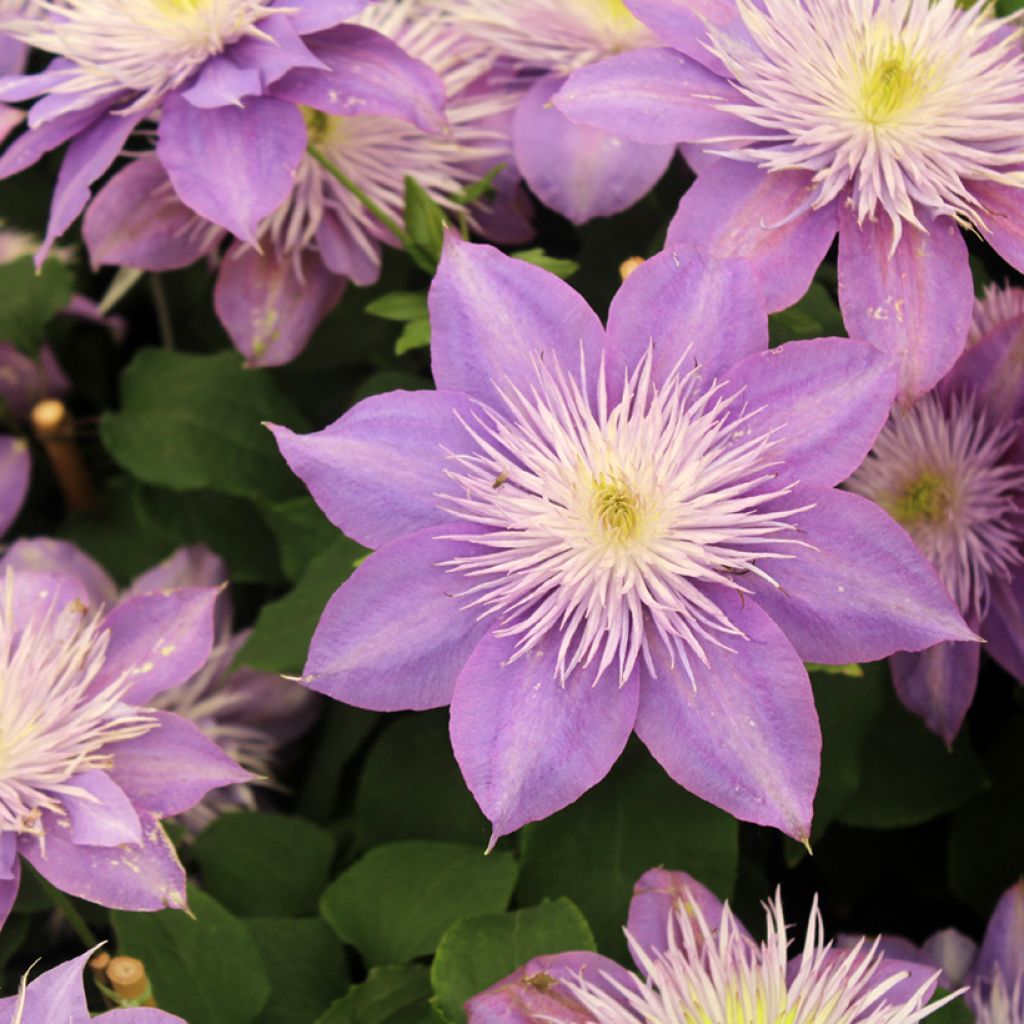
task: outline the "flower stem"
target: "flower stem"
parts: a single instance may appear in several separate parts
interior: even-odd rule
[[[361,188],[346,175],[314,146],[310,145],[307,150],[313,158],[346,189],[359,200],[372,216],[377,220],[400,241],[402,245],[408,249],[413,243],[407,232],[378,204]]]
[[[168,350],[174,350],[176,346],[174,336],[173,325],[167,300],[162,281],[158,274],[151,274],[148,279],[156,314],[159,333],[163,347]]]
[[[51,884],[36,871],[36,878],[41,887],[57,910],[63,915],[82,943],[90,949],[98,945],[99,941],[85,920],[76,908],[70,898]]]

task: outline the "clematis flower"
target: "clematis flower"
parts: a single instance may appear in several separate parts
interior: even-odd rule
[[[1024,384],[1019,370],[1024,314],[999,322],[970,348],[937,387],[908,409],[896,409],[869,456],[849,481],[849,488],[886,508],[907,530],[937,570],[971,628],[987,640],[987,650],[1016,680],[1024,682],[1024,434]],[[975,694],[981,650],[977,644],[944,643],[918,653],[897,653],[890,661],[895,689],[904,705],[949,743],[956,736]]]
[[[259,807],[254,786],[273,786],[272,774],[280,748],[306,731],[316,716],[318,698],[307,690],[284,681],[279,675],[245,668],[234,669],[234,661],[252,631],[233,631],[233,606],[225,585],[229,579],[224,561],[202,544],[180,548],[158,565],[139,576],[121,596],[104,569],[70,543],[46,539],[20,540],[8,548],[7,563],[37,572],[60,572],[62,567],[74,566],[76,574],[89,580],[96,598],[108,605],[153,592],[168,592],[186,588],[217,588],[220,592],[215,605],[213,647],[204,665],[188,679],[153,696],[146,706],[192,722],[218,749],[251,774],[244,780],[211,791],[176,819],[193,835],[225,811]]]
[[[654,869],[644,874],[636,884],[625,930],[637,971],[629,971],[600,955],[582,952],[539,957],[466,1003],[469,1024],[634,1024],[693,1021],[761,1021],[806,1024],[823,1020],[838,1024],[914,1024],[950,1001],[951,996],[928,1004],[940,972],[884,955],[876,946],[862,942],[852,950],[837,951],[825,941],[823,922],[815,900],[804,938],[794,957],[779,893],[766,906],[766,938],[759,943],[712,892],[685,873]]]
[[[43,73],[0,80],[0,102],[36,100],[28,116],[28,131],[13,142],[0,159],[0,179],[34,165],[43,154],[69,142],[54,193],[46,239],[38,259],[75,220],[91,198],[91,186],[109,169],[136,128],[148,120],[158,119],[156,156],[182,204],[255,246],[260,223],[288,197],[308,145],[305,109],[323,115],[376,114],[406,119],[429,131],[443,128],[443,91],[433,72],[377,33],[345,22],[360,12],[368,0],[145,0],[35,0],[36,16],[4,20],[6,34],[57,57]]]
[[[908,403],[930,390],[963,352],[970,323],[973,290],[961,225],[976,230],[1011,264],[1024,270],[1024,106],[1024,53],[1011,20],[993,17],[990,3],[962,6],[950,0],[630,0],[629,8],[655,31],[665,48],[634,51],[574,72],[554,102],[570,119],[650,143],[689,141],[718,156],[684,197],[668,234],[669,242],[701,241],[720,255],[742,255],[753,262],[771,311],[789,306],[803,295],[839,230],[839,300],[848,331],[901,359],[901,398]]]
[[[403,220],[406,175],[415,178],[439,205],[451,211],[459,209],[458,194],[499,165],[510,163],[507,123],[517,96],[501,81],[488,79],[491,61],[485,50],[420,2],[383,0],[359,16],[360,31],[381,33],[437,73],[446,95],[449,131],[440,135],[383,110],[305,111],[307,140],[397,224]],[[252,365],[278,365],[290,361],[303,349],[316,326],[340,299],[347,281],[369,286],[379,277],[381,246],[399,243],[364,204],[310,153],[301,159],[287,197],[261,220],[255,232],[259,247],[243,236],[231,245],[219,269],[215,298],[218,315],[235,344]],[[127,166],[100,192],[85,219],[84,234],[94,265],[117,264],[157,271],[183,266],[219,249],[226,234],[179,202],[158,161],[150,157]],[[470,210],[470,223],[489,237],[502,242],[523,242],[533,233],[522,212],[517,173],[508,166],[497,179],[498,199]]]
[[[17,544],[0,561],[0,719],[6,748],[0,779],[0,925],[18,893],[22,857],[57,889],[107,906],[135,911],[185,906],[185,873],[159,819],[189,810],[212,788],[247,781],[250,775],[229,759],[189,721],[147,706],[154,696],[192,676],[206,661],[212,647],[215,588],[191,588],[140,594],[114,605],[111,583],[97,566],[70,545],[61,546],[62,573],[42,572],[28,567]]]
[[[97,950],[93,949],[29,980],[28,975],[23,976],[18,994],[0,1000],[0,1024],[45,1024],[49,1022],[64,1024],[89,1024],[94,1021],[122,1024],[186,1024],[181,1018],[154,1008],[124,1008],[92,1016],[89,1011],[82,981],[83,970]]]
[[[891,360],[866,344],[836,338],[797,342],[768,352],[766,314],[745,262],[717,261],[685,248],[658,255],[631,274],[612,304],[607,330],[571,287],[536,267],[450,236],[430,297],[434,392],[397,392],[366,399],[321,433],[303,436],[273,427],[281,451],[335,526],[374,551],[332,598],[314,635],[303,683],[349,704],[381,711],[451,706],[451,738],[465,780],[499,836],[563,808],[600,780],[615,762],[633,729],[677,782],[738,817],[807,837],[819,767],[820,733],[804,661],[847,663],[972,637],[932,569],[901,528],[871,502],[833,488],[858,465],[884,423],[896,386]]]
[[[648,193],[665,172],[676,148],[667,142],[653,145],[632,141],[627,133],[610,134],[602,129],[573,124],[550,104],[570,73],[613,54],[656,45],[655,35],[636,18],[621,0],[522,0],[514,5],[500,0],[431,0],[434,7],[445,12],[458,28],[489,46],[495,66],[503,67],[522,96],[516,111],[514,127],[514,156],[523,177],[543,203],[578,224],[627,209]]]

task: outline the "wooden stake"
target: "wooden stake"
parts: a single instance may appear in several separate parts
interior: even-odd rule
[[[86,512],[95,510],[99,502],[90,474],[77,441],[73,417],[62,401],[55,399],[46,399],[36,404],[31,411],[31,421],[34,433],[47,455],[64,497],[67,508],[72,512]]]
[[[634,256],[622,262],[619,269],[621,279],[624,283],[631,274],[646,262],[642,257]]]
[[[156,1003],[151,993],[151,987],[143,962],[133,957],[119,956],[111,959],[106,969],[106,975],[118,999],[122,1001],[136,1001],[149,994],[140,1005],[148,1007],[155,1007]]]

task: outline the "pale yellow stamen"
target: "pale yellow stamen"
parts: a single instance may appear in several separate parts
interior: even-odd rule
[[[623,542],[636,537],[641,515],[640,501],[637,495],[624,481],[601,478],[595,481],[593,502],[594,512],[606,537],[612,541]]]
[[[885,57],[877,62],[868,75],[863,86],[861,101],[861,112],[866,121],[879,126],[913,105],[922,97],[928,75],[926,70],[900,47],[893,47]]]
[[[911,483],[902,493],[886,503],[887,509],[894,518],[903,525],[943,522],[948,516],[951,504],[951,497],[948,482],[937,473],[925,472]]]

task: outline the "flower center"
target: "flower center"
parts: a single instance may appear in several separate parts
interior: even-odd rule
[[[935,524],[944,521],[950,513],[952,506],[948,482],[936,473],[926,471],[908,485],[905,491],[886,504],[887,511],[900,523],[907,526],[926,523]]]
[[[862,101],[862,112],[865,119],[875,125],[883,124],[893,115],[903,110],[922,95],[923,89],[922,75],[918,66],[908,58],[905,52],[899,52],[894,56],[887,57],[879,62],[864,83]]]
[[[321,146],[332,136],[334,129],[342,119],[308,107],[299,107],[306,125],[309,144],[316,146]],[[182,2],[189,2],[189,0],[182,0]]]
[[[774,455],[774,431],[757,429],[757,413],[744,409],[740,392],[729,393],[726,384],[704,382],[698,369],[672,372],[661,384],[654,384],[650,351],[625,383],[619,404],[591,400],[592,382],[582,366],[578,377],[567,374],[549,352],[534,358],[534,379],[524,390],[506,382],[498,408],[486,406],[466,428],[475,447],[451,457],[450,477],[457,489],[442,498],[444,509],[487,530],[458,537],[481,552],[452,560],[447,568],[467,576],[469,605],[497,618],[496,636],[517,638],[515,660],[551,637],[558,646],[557,676],[563,682],[575,669],[595,665],[598,677],[610,666],[624,684],[640,660],[654,673],[651,644],[661,644],[691,673],[691,658],[707,661],[706,644],[721,646],[742,635],[708,593],[708,586],[747,592],[741,578],[752,573],[772,583],[767,566],[801,541],[789,537],[798,508],[763,509],[789,494],[793,485],[780,485]],[[606,388],[602,371],[596,389]]]

